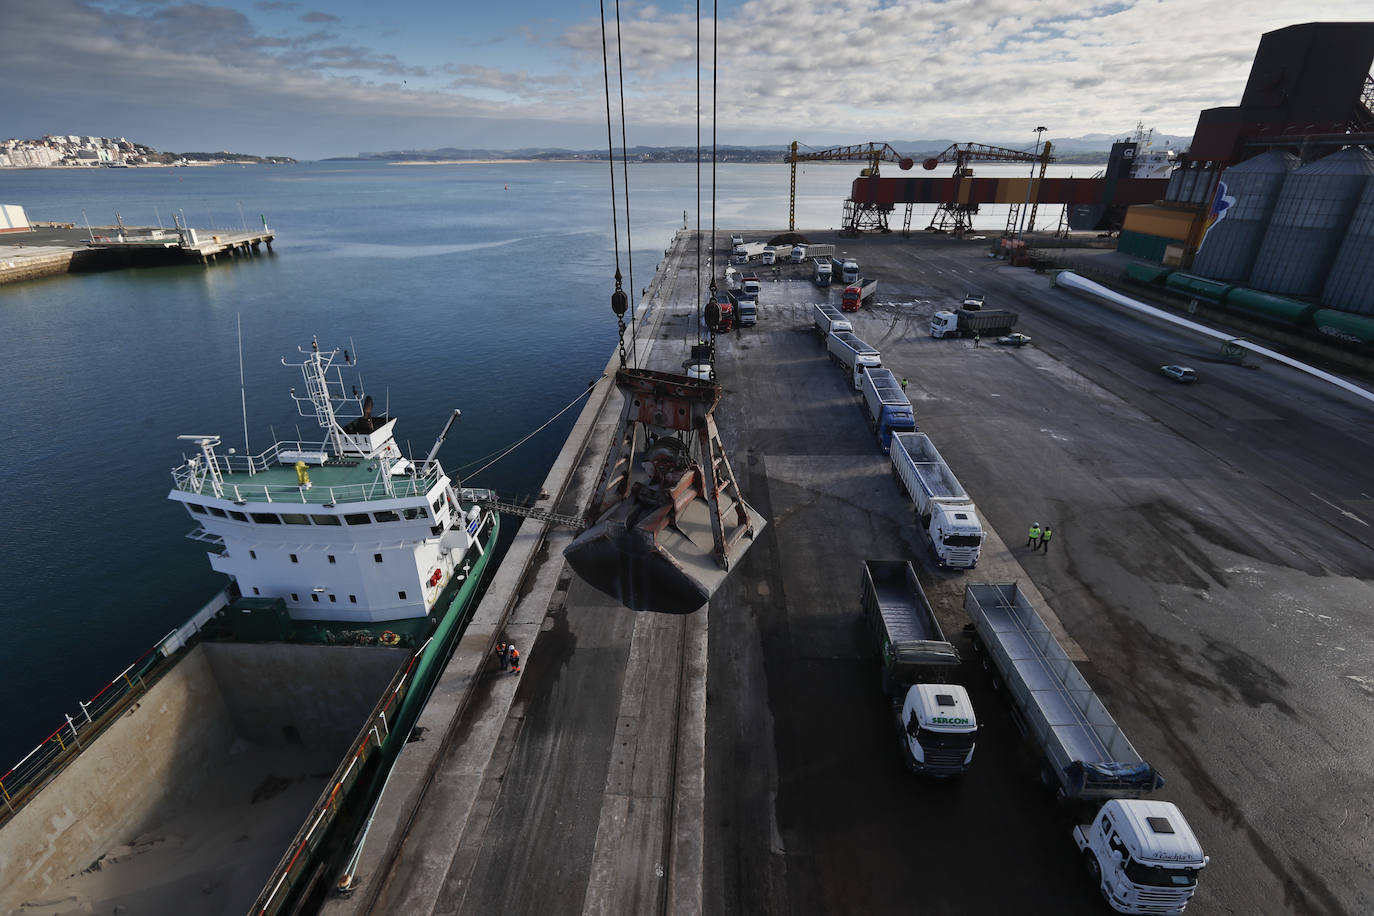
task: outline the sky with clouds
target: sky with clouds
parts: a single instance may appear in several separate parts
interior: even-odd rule
[[[606,139],[600,4],[582,0],[229,0],[219,3],[152,0],[0,0],[0,138],[68,134],[123,136],[167,151],[230,151],[311,159],[384,150],[438,148],[605,147]],[[629,145],[694,145],[699,97],[709,140],[712,59],[715,54],[717,137],[723,145],[780,144],[796,139],[810,146],[926,138],[1032,145],[1035,125],[1046,125],[1050,137],[1127,133],[1140,121],[1162,133],[1191,136],[1200,108],[1238,104],[1261,33],[1310,20],[1350,21],[1374,18],[1369,0],[1124,0],[839,0],[825,4],[786,0],[728,0],[718,5],[719,45],[713,52],[709,0],[699,26],[696,4],[620,2],[618,53],[615,0],[606,0],[613,90],[617,55],[623,63]]]

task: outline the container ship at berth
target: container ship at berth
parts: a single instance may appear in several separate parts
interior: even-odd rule
[[[372,400],[342,377],[355,369],[350,352],[310,345],[294,363],[304,379],[304,394],[291,391],[301,415],[315,418],[324,432],[321,442],[279,441],[257,456],[238,455],[215,435],[181,436],[194,450],[173,472],[171,499],[183,504],[197,526],[188,536],[211,545],[210,565],[230,578],[226,588],[116,681],[119,695],[91,705],[87,721],[62,727],[50,753],[6,773],[0,840],[0,913],[26,912],[62,901],[139,913],[185,912],[188,896],[195,912],[287,913],[333,880],[475,605],[500,525],[486,491],[464,490],[441,467],[436,454],[459,412],[455,410],[428,455],[417,463],[402,455],[394,437],[396,417],[374,416]]]

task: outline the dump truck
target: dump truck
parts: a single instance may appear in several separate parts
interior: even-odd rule
[[[838,307],[826,304],[818,304],[813,307],[813,326],[821,340],[825,341],[832,332],[841,331],[852,331],[852,324],[843,317]]]
[[[894,432],[888,448],[893,471],[914,503],[918,524],[926,535],[939,565],[952,568],[971,569],[977,566],[984,536],[975,505],[927,435],[919,432]]]
[[[976,647],[1010,698],[1014,720],[1041,757],[1041,778],[1063,800],[1083,801],[1093,817],[1073,827],[1072,835],[1090,874],[1111,907],[1123,913],[1181,913],[1194,893],[1198,876],[1209,860],[1179,809],[1171,803],[1141,798],[1163,786],[1163,778],[1139,755],[1023,592],[1014,584],[966,586],[964,606],[972,622]]]
[[[1019,318],[1017,313],[1003,309],[970,309],[962,307],[954,311],[938,311],[932,316],[930,330],[931,337],[938,338],[957,336],[971,337],[975,335],[984,336],[1008,331],[1015,326]]]
[[[869,303],[876,292],[877,286],[876,279],[859,278],[856,282],[846,286],[842,294],[841,307],[844,311],[857,311],[865,304]]]
[[[817,286],[824,287],[830,286],[832,281],[832,267],[828,259],[817,258],[814,262],[814,268],[813,281]]]
[[[864,373],[862,384],[866,413],[878,436],[879,441],[884,451],[888,451],[893,434],[900,432],[912,432],[917,429],[912,406],[899,381],[889,369],[875,368]]]
[[[837,279],[846,285],[854,284],[859,278],[859,265],[856,259],[850,257],[831,255],[830,260],[832,267],[832,279]]]
[[[850,331],[833,331],[827,338],[827,347],[832,361],[841,366],[850,376],[855,390],[861,390],[863,376],[867,370],[881,366],[881,356],[879,351],[863,341]]]
[[[742,274],[741,281],[741,289],[746,296],[758,301],[760,297],[761,285],[759,278],[753,271],[747,271]]]
[[[825,258],[827,259],[835,253],[835,246],[832,244],[812,244],[805,247],[805,257],[812,258]]]
[[[867,626],[879,655],[882,687],[889,699],[904,760],[911,770],[939,776],[953,776],[965,772],[972,761],[978,730],[977,718],[964,686],[945,682],[962,663],[956,648],[947,641],[910,562],[903,560],[865,560],[861,580],[861,605]]]

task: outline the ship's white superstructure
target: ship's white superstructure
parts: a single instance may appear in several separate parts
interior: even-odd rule
[[[369,622],[425,617],[452,578],[467,574],[466,553],[484,550],[477,538],[483,510],[472,504],[477,491],[458,491],[437,460],[438,444],[419,465],[402,456],[394,438],[395,417],[372,415],[372,401],[355,386],[346,389],[341,371],[355,364],[347,349],[322,350],[314,343],[297,364],[305,383],[305,395],[291,391],[301,415],[316,418],[326,437],[320,442],[279,441],[257,456],[221,454],[218,435],[181,436],[199,449],[173,471],[175,487],[169,497],[184,504],[199,526],[189,536],[221,548],[208,554],[212,567],[233,577],[243,597],[282,598],[292,619]]]

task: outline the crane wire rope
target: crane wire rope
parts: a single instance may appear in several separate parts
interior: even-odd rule
[[[603,57],[603,79],[605,103],[610,184],[610,197],[612,213],[615,268],[615,289],[611,297],[611,309],[617,317],[619,332],[619,352],[621,368],[625,367],[627,362],[624,337],[625,333],[624,313],[629,309],[628,298],[623,288],[623,278],[620,268],[620,254],[618,236],[618,213],[616,199],[615,172],[615,161],[613,147],[613,123],[610,103],[609,68],[606,35],[605,0],[600,0],[601,38]]]
[[[716,250],[717,126],[718,18],[718,0],[713,0],[712,42],[712,140],[711,179],[711,239],[710,250],[713,254]],[[711,328],[710,347],[710,362],[709,379],[714,382],[716,378],[716,347],[715,328]],[[713,266],[709,288],[714,301],[717,293],[715,271]],[[738,321],[738,314],[734,319]]]
[[[588,396],[598,382],[606,378],[606,374],[602,373],[598,378],[587,385],[586,389],[546,421],[529,433],[509,445],[498,449],[472,461],[456,469],[456,473],[461,474],[468,468],[483,461],[493,459],[466,477],[472,477],[489,468],[549,426],[584,398]]]
[[[695,39],[696,65],[696,151],[695,159],[696,177],[696,234],[695,243],[696,265],[696,319],[697,341],[704,339],[701,330],[703,308],[701,275],[702,265],[701,198],[701,59],[701,1],[697,0],[696,6]]]
[[[625,211],[626,251],[629,286],[632,295],[635,287],[633,276],[633,253],[630,211],[630,197],[628,173],[628,146],[626,132],[625,99],[623,76],[623,43],[621,35],[621,19],[619,5],[620,0],[615,0],[616,22],[618,85],[622,139],[622,185]],[[631,307],[630,312],[631,336],[631,365],[637,363],[639,355],[638,350],[636,313],[638,309]]]

